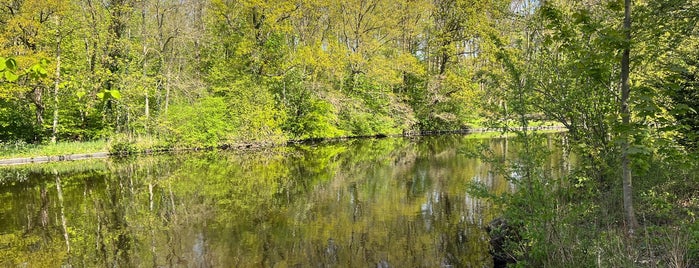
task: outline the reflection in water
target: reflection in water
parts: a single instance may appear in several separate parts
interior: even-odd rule
[[[358,140],[320,145],[305,145],[254,152],[234,152],[155,156],[4,168],[0,174],[0,266],[48,267],[62,265],[85,267],[123,267],[142,266],[165,267],[422,267],[490,267],[492,263],[488,253],[487,237],[482,227],[492,218],[486,203],[466,194],[470,181],[481,182],[495,192],[511,191],[511,185],[491,172],[492,167],[463,153],[485,142],[493,152],[506,152],[516,149],[512,140],[477,140],[459,136],[442,136],[407,139]]]
[[[66,252],[70,253],[70,240],[68,232],[66,219],[64,211],[64,200],[62,191],[61,186],[62,182],[58,173],[54,168],[52,173],[55,177],[56,183],[56,187],[58,199],[58,204],[60,212],[61,224],[63,232],[66,245]],[[45,214],[42,210],[42,217]],[[41,193],[45,196],[45,191]],[[46,224],[41,225],[46,227]]]

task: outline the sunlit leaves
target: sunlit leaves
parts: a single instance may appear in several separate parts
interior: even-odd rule
[[[336,112],[331,104],[320,100],[310,100],[310,105],[298,119],[297,123],[292,126],[294,133],[298,133],[300,139],[308,139],[328,137],[335,137],[340,136],[345,133],[336,127],[338,119],[337,120]]]
[[[21,76],[27,75],[30,79],[34,80],[47,77],[48,73],[46,69],[49,63],[49,61],[45,59],[41,59],[40,62],[33,65],[24,71],[19,70],[17,62],[14,58],[6,58],[0,57],[0,73],[3,78],[8,82],[14,82],[18,80]]]
[[[16,81],[19,77],[18,75],[14,74],[14,72],[7,70],[4,73],[4,77],[7,81],[12,82]]]
[[[231,142],[234,135],[237,134],[232,123],[233,119],[223,98],[205,98],[192,105],[176,105],[172,107],[164,117],[161,123],[164,131],[165,138],[175,146],[194,147],[210,147]]]
[[[49,61],[45,59],[41,59],[39,63],[33,65],[28,69],[28,73],[31,78],[34,79],[45,78],[49,75],[46,69],[49,63]]]
[[[12,58],[8,58],[0,57],[0,73],[3,78],[8,82],[12,82],[16,81],[19,77],[20,76],[16,74],[17,68],[17,64],[16,60]]]
[[[106,89],[102,91],[97,93],[96,95],[100,100],[104,100],[113,99],[118,100],[122,98],[120,91],[115,89],[109,90]],[[81,93],[77,93],[79,97],[84,96],[85,92],[79,92]]]

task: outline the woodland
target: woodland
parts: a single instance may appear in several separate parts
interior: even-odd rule
[[[503,174],[518,173],[519,192],[494,196],[474,185],[472,191],[501,205],[502,215],[516,231],[507,230],[504,254],[518,265],[528,267],[699,267],[699,224],[695,223],[699,207],[699,27],[699,3],[695,0],[373,0],[0,0],[0,140],[3,146],[78,141],[108,140],[114,152],[183,147],[212,147],[241,144],[276,144],[298,140],[403,134],[482,127],[498,128],[515,134],[525,145],[522,161],[500,159]],[[551,178],[542,162],[547,152],[536,145],[543,136],[526,128],[551,123],[567,128],[565,149],[576,156],[574,171],[563,178]]]

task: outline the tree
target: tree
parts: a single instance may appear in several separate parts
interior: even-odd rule
[[[2,45],[4,49],[0,50],[4,52],[6,48],[21,62],[25,63],[32,62],[39,62],[41,58],[46,58],[46,53],[43,49],[44,42],[44,38],[49,34],[46,26],[57,11],[63,4],[61,1],[39,1],[30,0],[26,1],[11,1],[2,6],[0,17],[5,18],[5,24],[0,29],[0,35],[5,36],[1,40],[5,41]],[[43,97],[44,93],[48,86],[49,82],[38,79],[29,80],[23,79],[13,88],[15,92],[10,94],[17,96],[22,101],[29,102],[33,105],[36,128],[42,129],[44,122],[44,112],[46,108],[46,104]],[[37,140],[42,139],[38,134],[32,139]],[[29,94],[21,94],[24,92],[29,92]]]
[[[622,54],[621,64],[620,109],[622,128],[623,126],[621,141],[621,154],[623,197],[623,202],[627,226],[630,234],[633,234],[638,225],[633,204],[633,193],[631,169],[629,155],[629,136],[628,132],[631,126],[629,106],[630,88],[629,84],[630,62],[631,36],[631,0],[624,0],[624,11],[623,30],[625,43]]]
[[[51,143],[57,143],[59,116],[59,89],[61,86],[61,60],[63,39],[72,32],[72,30],[66,29],[63,23],[65,13],[69,12],[71,8],[70,4],[69,4],[58,7],[54,16],[54,25],[53,25],[55,33],[55,62],[56,66],[53,80],[53,119],[51,135]]]

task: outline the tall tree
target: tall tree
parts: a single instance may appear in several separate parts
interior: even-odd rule
[[[633,234],[638,225],[633,204],[633,195],[632,178],[629,154],[629,133],[631,126],[630,118],[631,114],[629,108],[630,87],[629,84],[630,64],[631,34],[631,0],[624,0],[624,18],[623,23],[624,45],[621,62],[620,111],[622,121],[621,154],[623,194],[623,203],[627,226],[630,234]]]
[[[56,52],[55,61],[56,67],[55,72],[53,93],[54,97],[54,107],[53,118],[51,142],[56,144],[58,131],[59,109],[59,100],[58,96],[61,79],[61,46],[63,37],[61,33],[61,20],[60,15],[56,17],[56,27],[57,27],[55,36],[56,46]]]

